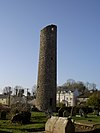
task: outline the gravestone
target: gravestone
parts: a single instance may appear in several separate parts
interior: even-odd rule
[[[6,119],[6,113],[7,112],[3,111],[1,113],[1,119],[4,120]]]
[[[53,116],[49,119],[48,120],[45,125],[45,131],[51,133],[74,133],[75,132],[75,128],[74,124],[69,117],[68,119],[67,119],[63,117],[53,117]]]
[[[64,108],[60,108],[58,111],[58,115],[59,117],[63,117]]]
[[[63,117],[68,117],[69,116],[69,112],[66,110],[64,110],[63,115]]]

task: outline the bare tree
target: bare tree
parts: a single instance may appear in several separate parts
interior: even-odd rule
[[[8,86],[6,86],[5,88],[4,86],[3,93],[4,95],[8,95],[10,93],[11,95],[12,91],[12,87]]]
[[[3,89],[3,94],[8,96],[8,104],[10,107],[10,98],[12,91],[12,87],[8,86]]]
[[[14,87],[15,95],[21,97],[22,97],[24,93],[24,88],[21,86],[16,86]]]
[[[36,95],[36,90],[37,88],[36,83],[32,88],[32,95],[33,97],[35,93]]]

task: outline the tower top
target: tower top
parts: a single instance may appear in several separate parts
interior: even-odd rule
[[[57,28],[57,26],[53,24],[49,25],[48,25],[41,30],[41,31],[44,30],[52,28]]]

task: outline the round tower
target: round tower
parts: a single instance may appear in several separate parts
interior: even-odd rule
[[[41,30],[40,39],[40,52],[39,57],[38,72],[37,89],[36,104],[37,108],[42,111],[50,109],[53,111],[56,109],[56,94],[57,78],[57,26],[55,25],[49,25]]]

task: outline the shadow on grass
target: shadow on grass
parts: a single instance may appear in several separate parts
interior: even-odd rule
[[[45,124],[47,122],[42,122],[40,121],[41,122],[37,121],[34,122],[32,121],[28,124]]]
[[[46,129],[44,128],[38,128],[40,129],[34,128],[30,128],[32,129],[21,129],[21,131],[27,131],[31,133],[32,132],[44,131]]]
[[[31,119],[44,119],[45,118],[46,120],[46,116],[32,116]]]
[[[4,131],[0,130],[0,133],[14,133],[11,131]]]
[[[19,131],[25,132],[26,131],[31,133],[32,132],[44,131],[46,129],[44,128],[32,128],[28,129],[19,129]],[[6,131],[0,130],[0,133],[13,133],[13,131]]]
[[[74,132],[77,133],[100,133],[100,129],[96,129],[92,131],[87,131],[85,132],[86,131],[82,132]]]

